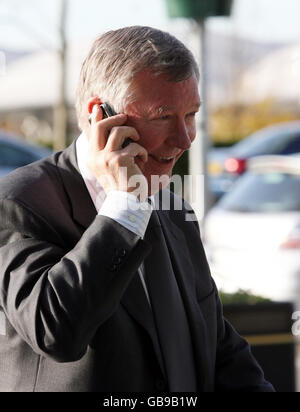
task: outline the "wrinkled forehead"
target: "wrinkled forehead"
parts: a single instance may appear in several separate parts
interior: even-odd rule
[[[172,109],[176,105],[178,108],[178,105],[196,106],[200,106],[199,86],[198,81],[195,75],[192,75],[185,80],[175,82],[170,81],[165,75],[156,75],[150,72],[140,72],[135,78],[129,90],[129,93],[131,98],[129,103],[134,103],[141,106],[148,111],[155,112],[160,115],[165,113]]]

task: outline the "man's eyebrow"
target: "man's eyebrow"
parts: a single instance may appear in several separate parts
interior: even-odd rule
[[[170,111],[172,109],[171,106],[163,105],[159,105],[161,106],[153,107],[149,108],[149,113],[154,114],[161,115],[166,112]]]
[[[150,114],[154,114],[161,115],[172,110],[174,108],[171,106],[165,105],[161,105],[157,107],[153,107],[149,108],[149,112]],[[197,111],[200,109],[202,102],[200,101],[191,106],[191,110],[193,110]]]

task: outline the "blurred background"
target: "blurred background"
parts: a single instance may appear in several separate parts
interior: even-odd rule
[[[252,345],[253,351],[264,368],[267,376],[279,391],[299,391],[300,385],[299,373],[300,365],[297,322],[300,308],[300,30],[299,22],[300,2],[295,0],[153,0],[149,2],[138,0],[53,0],[49,2],[34,0],[0,0],[0,177],[19,167],[64,148],[78,136],[74,104],[76,84],[81,65],[95,37],[104,31],[130,25],[148,25],[171,32],[186,44],[195,54],[202,71],[201,92],[204,103],[198,122],[198,140],[191,153],[183,157],[177,165],[174,174],[204,174],[202,203],[194,206],[200,210],[199,218],[203,240],[213,276],[221,292],[225,314]]]

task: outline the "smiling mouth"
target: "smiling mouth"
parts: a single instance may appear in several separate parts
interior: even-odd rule
[[[150,154],[149,156],[155,160],[157,162],[163,164],[171,164],[176,158],[176,156],[168,157],[163,157],[155,156]]]

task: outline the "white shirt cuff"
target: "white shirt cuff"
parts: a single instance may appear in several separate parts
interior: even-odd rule
[[[142,238],[144,237],[152,212],[152,206],[147,202],[140,202],[136,196],[130,193],[121,191],[112,191],[108,193],[106,198],[98,213],[100,215],[106,216],[114,220]]]

